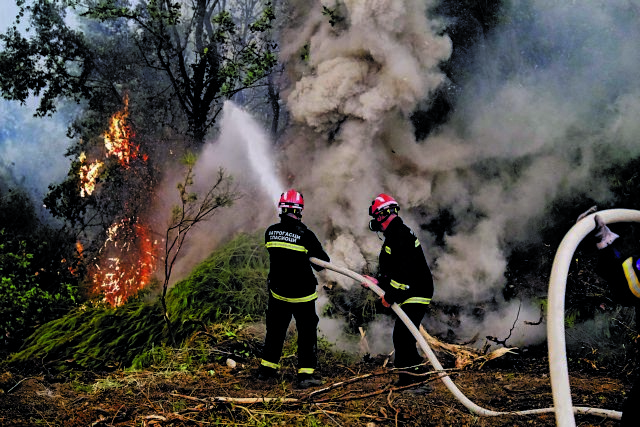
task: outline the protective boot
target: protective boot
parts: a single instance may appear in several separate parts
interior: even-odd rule
[[[597,214],[594,218],[596,223],[596,237],[600,238],[600,241],[596,245],[598,249],[604,249],[616,240],[619,236],[611,231]]]
[[[429,384],[421,384],[421,381],[424,381],[424,378],[400,372],[399,379],[392,385],[395,387],[403,387],[411,385],[414,386],[403,390],[403,392],[418,395],[426,394],[431,392],[434,388]]]
[[[278,371],[275,369],[262,365],[258,368],[256,378],[261,381],[274,381],[277,376]]]
[[[301,389],[305,389],[316,386],[322,385],[324,382],[322,379],[314,374],[304,373],[299,373],[297,376],[297,388]]]

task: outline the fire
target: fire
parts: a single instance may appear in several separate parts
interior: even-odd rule
[[[79,272],[82,265],[83,255],[83,246],[81,242],[77,241],[75,245],[76,253],[73,258],[74,259],[68,260],[64,257],[61,261],[62,264],[69,264],[67,267],[68,271],[74,276],[79,277]]]
[[[104,301],[113,306],[119,306],[148,285],[155,270],[157,257],[157,242],[151,241],[149,228],[135,219],[125,218],[112,224],[107,231],[107,237],[92,265],[88,266],[88,274],[91,281],[92,293],[104,296]],[[112,116],[110,120],[109,129],[102,134],[107,157],[115,157],[122,168],[129,169],[131,160],[139,158],[146,162],[149,156],[140,153],[140,147],[132,142],[135,135],[129,121],[129,98],[125,95],[123,109]],[[90,196],[95,190],[97,178],[104,163],[99,160],[87,165],[85,153],[81,153],[79,174],[81,185],[80,193],[82,197]]]
[[[89,275],[92,280],[94,294],[104,295],[104,301],[113,306],[122,305],[127,299],[146,287],[149,283],[155,270],[158,253],[158,244],[151,237],[150,229],[143,224],[134,223],[126,219],[112,225],[108,230],[108,236],[93,264],[89,268]]]
[[[112,156],[117,158],[120,165],[128,169],[131,160],[140,157],[145,161],[149,158],[146,154],[140,155],[139,145],[134,144],[130,141],[135,135],[130,124],[128,122],[129,112],[128,108],[129,100],[128,95],[125,94],[123,110],[115,113],[111,118],[109,128],[103,135],[106,157]],[[99,176],[100,168],[105,164],[100,161],[96,161],[90,164],[86,164],[86,156],[83,151],[79,158],[81,164],[79,174],[81,185],[81,197],[89,196],[94,192],[96,184],[96,178]]]
[[[82,198],[83,197],[91,195],[95,189],[97,176],[98,177],[100,168],[103,166],[103,162],[97,161],[90,164],[86,164],[86,156],[84,152],[82,152],[79,159],[81,164],[79,174],[81,185],[80,193]]]
[[[139,145],[132,144],[131,140],[135,135],[128,121],[129,114],[128,107],[129,100],[128,95],[125,95],[124,102],[124,107],[122,111],[116,113],[111,117],[109,129],[103,135],[105,147],[107,151],[107,156],[113,156],[117,157],[120,164],[124,167],[128,167],[131,160],[137,158],[139,154]],[[147,156],[143,156],[145,161]]]

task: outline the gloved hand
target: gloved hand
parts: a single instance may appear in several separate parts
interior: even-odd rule
[[[381,299],[381,301],[384,307],[388,308],[391,307],[391,304],[385,300],[384,296],[382,296]]]
[[[378,280],[375,278],[370,276],[366,276],[366,274],[364,277],[372,282],[376,285],[378,284]],[[361,286],[368,289],[370,285],[369,284],[367,281],[361,283]]]

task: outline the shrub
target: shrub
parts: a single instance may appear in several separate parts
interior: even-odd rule
[[[167,342],[168,334],[159,297],[150,297],[150,289],[145,293],[116,308],[99,305],[93,306],[86,304],[74,310],[67,315],[42,326],[26,340],[22,350],[9,359],[9,363],[23,365],[37,360],[62,369],[66,367],[78,367],[96,370],[130,366],[136,357]],[[189,277],[170,289],[167,295],[168,312],[173,326],[173,333],[178,345],[186,342],[193,333],[204,328],[207,324],[221,319],[223,315],[230,312],[239,318],[249,315],[262,316],[266,306],[266,277],[268,257],[261,240],[256,236],[240,235],[213,253],[209,258],[199,265]]]
[[[30,199],[23,193],[16,190],[4,190],[0,189],[0,222],[3,226],[0,231],[0,352],[8,352],[19,348],[25,338],[29,335],[40,325],[62,316],[79,303],[78,280],[73,271],[74,264],[68,261],[74,259],[74,240],[67,235],[41,223],[38,219]]]

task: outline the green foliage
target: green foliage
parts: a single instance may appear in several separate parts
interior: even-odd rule
[[[268,254],[262,243],[261,236],[240,235],[223,247],[215,252],[195,269],[188,278],[178,283],[172,288],[170,296],[167,300],[167,308],[171,320],[178,319],[182,322],[181,328],[193,333],[199,325],[219,321],[229,314],[240,317],[249,316],[260,318],[265,311],[268,298],[266,286],[266,279],[268,272]]]
[[[165,334],[161,306],[157,303],[146,303],[141,300],[134,300],[116,309],[104,306],[82,306],[62,318],[42,326],[26,341],[21,352],[14,355],[10,360],[16,362],[28,362],[35,359],[49,361],[65,361],[72,366],[103,369],[120,366],[131,361],[139,353],[152,343],[163,341]]]
[[[131,365],[131,370],[152,369],[158,371],[165,371],[169,373],[177,371],[194,370],[202,369],[203,365],[215,362],[224,363],[227,358],[231,357],[237,360],[254,358],[258,357],[261,344],[256,337],[251,324],[247,325],[247,321],[252,323],[251,318],[242,319],[232,315],[219,320],[212,324],[206,325],[188,338],[179,348],[170,347],[164,344],[152,347],[136,356]],[[209,375],[215,375],[215,370],[210,370]]]
[[[212,18],[212,23],[216,25],[216,30],[213,37],[214,40],[220,43],[222,43],[229,39],[230,36],[236,34],[236,27],[233,18],[229,12],[225,10],[219,13]]]
[[[0,52],[0,68],[3,72],[0,76],[0,89],[5,99],[23,102],[31,95],[41,96],[37,114],[43,116],[56,111],[55,100],[61,96],[77,101],[88,95],[89,90],[88,77],[93,65],[92,54],[82,33],[68,28],[64,21],[66,13],[66,5],[53,1],[36,1],[28,8],[21,2],[20,14],[24,14],[25,9],[29,9],[31,16],[30,24],[35,36],[27,39],[13,26],[4,34],[0,34],[0,44],[4,45],[4,49]]]
[[[34,326],[52,316],[51,307],[56,306],[72,305],[76,302],[77,290],[70,284],[62,284],[57,290],[52,293],[42,287],[38,276],[38,272],[33,270],[32,262],[33,254],[27,252],[27,246],[26,241],[6,241],[0,245],[0,301],[7,302],[0,305],[0,345],[8,345],[13,341],[19,340],[31,331]],[[0,232],[0,237],[4,238],[5,233],[3,228]]]
[[[140,353],[133,359],[131,368],[135,370],[153,366],[165,366],[170,359],[171,361],[171,349],[163,345],[157,346],[152,343],[151,348]]]
[[[198,145],[203,142],[207,132],[214,124],[223,102],[228,97],[249,87],[270,73],[276,62],[273,52],[276,46],[271,41],[268,32],[275,17],[271,4],[266,4],[255,19],[234,12],[235,7],[224,3],[199,0],[192,3],[188,21],[181,19],[180,3],[149,0],[140,2],[132,9],[121,7],[119,2],[109,0],[89,9],[83,16],[102,21],[128,20],[131,27],[130,37],[136,40],[136,47],[139,51],[136,67],[156,76],[158,81],[171,87],[167,102],[177,103],[186,120],[189,134]],[[193,40],[192,44],[183,44],[184,39]],[[241,30],[246,27],[250,29],[251,35]],[[159,93],[165,91],[164,87],[154,91]],[[110,58],[117,63],[119,58]]]
[[[74,367],[93,369],[105,369],[117,367],[140,366],[158,362],[165,358],[167,351],[163,346],[168,340],[167,326],[163,318],[163,310],[159,299],[141,296],[117,308],[100,305],[84,305],[65,316],[41,326],[26,341],[22,350],[11,357],[9,363],[30,365],[34,360],[61,368]],[[174,326],[173,332],[178,345],[187,341],[195,332],[200,331],[210,322],[228,319],[228,312],[238,317],[249,315],[259,317],[263,315],[267,302],[266,283],[268,255],[259,236],[240,235],[216,251],[195,269],[192,274],[169,291],[167,295],[168,313]]]
[[[0,65],[3,71],[0,77],[0,91],[4,98],[24,102],[30,95],[40,95],[39,115],[54,113],[59,100],[88,101],[89,109],[81,120],[91,122],[120,100],[126,89],[132,92],[132,110],[137,110],[146,118],[137,122],[154,122],[158,133],[170,128],[179,132],[184,131],[193,139],[186,144],[202,144],[208,130],[213,126],[227,97],[247,89],[272,71],[277,47],[270,34],[275,14],[272,4],[212,2],[201,0],[189,2],[186,20],[183,16],[185,4],[178,2],[151,0],[136,2],[105,0],[83,4],[61,0],[20,0],[17,21],[29,24],[29,32],[22,31],[17,24],[0,36]],[[71,28],[64,19],[69,11],[82,17],[82,25]],[[243,7],[253,10],[248,14],[244,13]]]
[[[77,280],[69,269],[75,265],[68,261],[73,258],[71,245],[66,235],[58,233],[38,221],[31,202],[21,191],[11,190],[6,196],[0,190],[0,223],[8,227],[0,230],[0,350],[13,350],[19,347],[24,339],[40,325],[63,315],[78,303],[80,297],[77,286]]]
[[[224,169],[219,168],[217,179],[200,198],[197,193],[189,192],[189,187],[193,185],[193,166],[195,162],[195,156],[187,154],[182,162],[188,166],[183,180],[177,185],[181,200],[181,205],[172,208],[172,215],[165,234],[164,277],[163,288],[161,296],[161,302],[164,312],[164,316],[173,343],[176,343],[171,326],[171,320],[167,312],[166,296],[173,268],[186,238],[195,225],[210,218],[218,208],[229,206],[240,196],[231,189],[232,178],[226,175]]]
[[[253,32],[264,32],[270,30],[272,27],[272,21],[276,18],[273,7],[272,3],[267,3],[262,13],[257,20],[250,24],[249,29]]]

